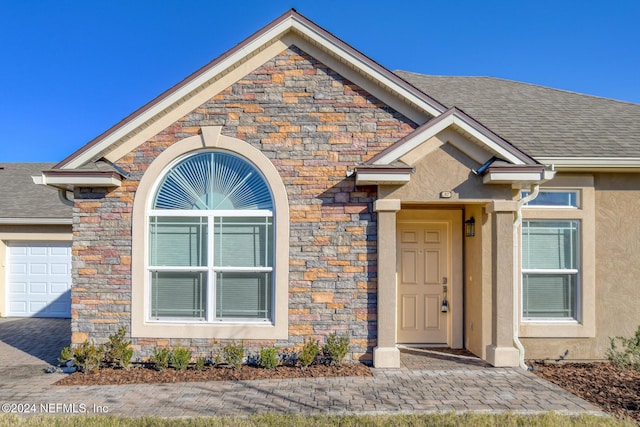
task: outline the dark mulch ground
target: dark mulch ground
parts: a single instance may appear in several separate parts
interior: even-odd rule
[[[219,367],[207,366],[201,371],[190,368],[183,371],[177,371],[173,369],[166,369],[162,371],[144,367],[132,367],[126,370],[122,369],[103,368],[91,374],[74,373],[58,381],[56,385],[112,385],[146,383],[163,383],[213,381],[232,381],[270,379],[301,378],[323,377],[372,376],[371,371],[367,366],[358,363],[340,366],[318,365],[312,365],[305,369],[291,366],[280,366],[270,370],[261,368],[244,365],[237,369],[226,367]]]
[[[547,364],[535,363],[534,368],[534,373],[547,380],[600,407],[605,411],[621,418],[629,418],[640,424],[640,371],[620,369],[609,363],[575,363]]]

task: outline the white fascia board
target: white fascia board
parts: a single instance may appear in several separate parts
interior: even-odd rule
[[[401,185],[409,182],[411,173],[410,172],[404,173],[392,173],[376,172],[358,171],[356,175],[356,185]]]
[[[559,157],[537,157],[534,159],[543,164],[553,164],[556,169],[591,169],[595,170],[600,169],[640,169],[640,158],[636,157],[623,158],[601,157],[573,157],[569,158]]]
[[[544,173],[536,172],[513,172],[509,173],[501,172],[489,172],[483,176],[483,184],[503,184],[515,182],[540,182],[544,180]]]
[[[90,160],[96,154],[106,149],[112,144],[152,118],[160,112],[171,107],[175,103],[196,89],[258,48],[268,41],[276,37],[291,27],[291,17],[284,21],[223,60],[215,66],[205,72],[189,82],[175,92],[169,95],[149,109],[145,111],[95,145],[85,152],[81,154],[62,167],[62,169],[74,169],[83,165]]]
[[[515,165],[525,165],[524,161],[508,151],[461,118],[454,113],[434,125],[415,135],[395,150],[391,151],[386,155],[374,162],[375,165],[385,165],[397,160],[410,151],[414,149],[421,144],[444,130],[454,124],[462,129],[487,146],[490,151],[496,153],[506,160]]]
[[[121,187],[122,181],[112,176],[100,177],[67,176],[58,177],[54,176],[42,176],[42,185],[55,186],[53,187],[66,186],[100,187]]]
[[[74,169],[83,165],[96,155],[146,122],[162,111],[169,108],[175,103],[248,55],[255,51],[268,42],[275,39],[292,28],[323,46],[353,66],[364,71],[373,78],[400,94],[432,115],[437,117],[441,112],[419,97],[391,81],[361,60],[333,43],[323,36],[293,17],[289,17],[240,49],[191,81],[130,121],[85,152],[81,154],[62,167],[62,169]]]
[[[7,225],[72,225],[72,218],[0,218],[0,224]]]
[[[396,149],[391,151],[374,162],[373,165],[387,165],[397,160],[412,150],[416,148],[421,144],[439,133],[448,127],[453,123],[453,116],[449,116],[423,131],[416,134]]]
[[[505,160],[515,165],[523,165],[526,163],[513,154],[506,150],[501,146],[465,121],[461,118],[454,114],[453,117],[453,123],[458,126],[489,147],[490,150],[498,154]]]

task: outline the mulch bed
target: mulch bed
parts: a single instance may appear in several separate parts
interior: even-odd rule
[[[93,373],[87,374],[76,372],[58,381],[55,385],[111,385],[188,382],[215,381],[234,381],[295,378],[332,377],[365,376],[372,376],[370,369],[365,365],[357,363],[339,366],[321,365],[312,365],[305,369],[291,366],[279,366],[273,369],[267,369],[244,365],[239,368],[206,366],[203,370],[199,371],[191,368],[183,371],[177,371],[173,369],[167,369],[160,371],[145,367],[132,367],[125,369],[102,368]]]
[[[539,376],[565,389],[610,413],[620,418],[629,418],[640,424],[640,371],[620,369],[609,363],[603,362],[599,363],[571,363],[551,364],[535,363],[533,372]]]

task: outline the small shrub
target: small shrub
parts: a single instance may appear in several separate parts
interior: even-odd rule
[[[610,347],[606,354],[609,361],[621,368],[628,369],[640,370],[640,325],[632,338],[627,338],[619,336],[614,338],[610,338]],[[620,345],[620,349],[617,347]]]
[[[305,342],[301,352],[298,354],[298,359],[302,368],[304,369],[314,363],[316,359],[320,349],[318,342],[310,338],[308,338]]]
[[[152,363],[154,363],[155,367],[158,371],[162,371],[168,368],[171,357],[171,351],[166,348],[157,349],[159,348],[154,348],[152,357],[151,358]]]
[[[348,333],[338,336],[335,332],[328,335],[323,351],[329,359],[331,364],[337,366],[341,366],[347,353],[350,340],[348,334]]]
[[[171,359],[171,363],[174,368],[179,371],[185,370],[188,366],[190,362],[191,358],[191,352],[188,348],[178,347],[172,351]]]
[[[206,358],[201,356],[202,357],[198,357],[195,362],[195,369],[198,371],[202,371],[204,368],[206,364]]]
[[[66,363],[71,360],[72,361],[74,357],[74,351],[72,347],[71,346],[67,346],[62,349],[60,355],[57,360],[61,363]]]
[[[211,361],[214,366],[217,366],[223,363],[223,359],[221,355],[217,354],[216,354],[212,356],[212,360]]]
[[[241,367],[245,351],[243,343],[236,344],[235,339],[232,343],[225,345],[222,350],[223,354],[223,358],[225,362],[231,365],[232,367],[237,369]]]
[[[279,363],[278,352],[277,348],[273,347],[260,348],[259,361],[259,367],[266,369],[272,369],[278,366]]]
[[[105,345],[105,351],[104,360],[105,364],[114,367],[121,367],[125,369],[129,367],[133,353],[133,349],[129,348],[131,341],[125,339],[126,331],[126,327],[122,326],[117,333],[109,336],[108,341]]]
[[[104,357],[104,347],[101,345],[97,346],[87,340],[82,344],[74,349],[73,350],[73,361],[80,371],[84,373],[91,373],[100,368],[100,365]]]

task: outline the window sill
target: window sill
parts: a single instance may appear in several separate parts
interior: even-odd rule
[[[568,318],[527,318],[522,320],[522,324],[544,324],[546,325],[551,324],[574,325],[578,325],[579,323],[577,320]]]
[[[267,322],[261,323],[225,323],[183,322],[153,321],[138,323],[134,321],[132,325],[132,337],[165,338],[196,339],[201,338],[232,339],[288,339],[288,334],[287,325],[283,326]]]
[[[519,336],[525,338],[590,338],[595,337],[595,327],[587,324],[583,324],[576,321],[550,320],[540,320],[532,321],[528,320],[520,322],[519,331]]]

